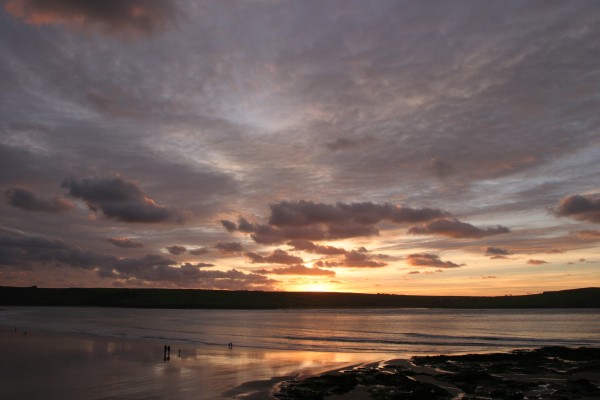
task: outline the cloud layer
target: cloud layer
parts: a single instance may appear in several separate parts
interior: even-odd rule
[[[315,283],[338,291],[502,295],[576,287],[600,279],[595,266],[600,218],[597,178],[600,123],[600,82],[597,78],[600,5],[596,2],[499,1],[417,2],[342,0],[314,1],[100,0],[5,0],[0,8],[0,229],[11,237],[38,238],[30,253],[21,245],[4,245],[1,284],[95,286],[111,283],[127,286],[293,288]],[[526,261],[544,259],[543,269]],[[583,257],[591,263],[567,264]],[[419,275],[407,272],[428,265]],[[53,243],[63,249],[43,249]],[[328,282],[335,271],[337,284]]]

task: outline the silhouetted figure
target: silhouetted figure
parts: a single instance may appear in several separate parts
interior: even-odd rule
[[[181,358],[181,349],[178,349],[178,357]]]
[[[167,347],[167,358],[170,359],[170,351],[171,349],[169,344]]]
[[[231,342],[228,344],[228,348],[231,349],[232,349],[233,345],[233,343]]]

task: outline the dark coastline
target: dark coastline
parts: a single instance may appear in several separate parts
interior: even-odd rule
[[[278,386],[272,395],[279,400],[320,400],[336,395],[347,399],[408,400],[449,400],[453,399],[476,400],[490,399],[519,400],[529,399],[560,400],[574,399],[589,400],[600,398],[600,348],[545,347],[532,350],[517,350],[505,353],[473,354],[450,356],[430,356],[414,357],[410,360],[393,360],[378,364],[357,367],[305,379],[288,381]]]
[[[347,293],[234,291],[169,289],[123,289],[101,288],[72,288],[0,287],[0,305],[10,306],[83,306],[141,308],[200,309],[284,309],[341,308],[440,308],[473,309],[559,308],[600,308],[600,288],[586,288],[566,290],[529,295],[501,296],[488,297],[480,296],[427,296]]]

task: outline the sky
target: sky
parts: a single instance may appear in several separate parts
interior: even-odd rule
[[[520,1],[201,0],[0,0],[0,285],[52,287],[139,287],[460,295],[514,295],[600,285],[600,3],[596,1]]]

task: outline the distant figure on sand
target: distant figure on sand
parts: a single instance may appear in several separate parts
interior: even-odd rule
[[[228,348],[231,349],[232,349],[233,345],[233,343],[231,342],[228,344]]]
[[[178,357],[181,358],[181,349],[178,349]]]
[[[166,345],[164,345],[164,360],[165,362],[170,360],[170,346]]]

